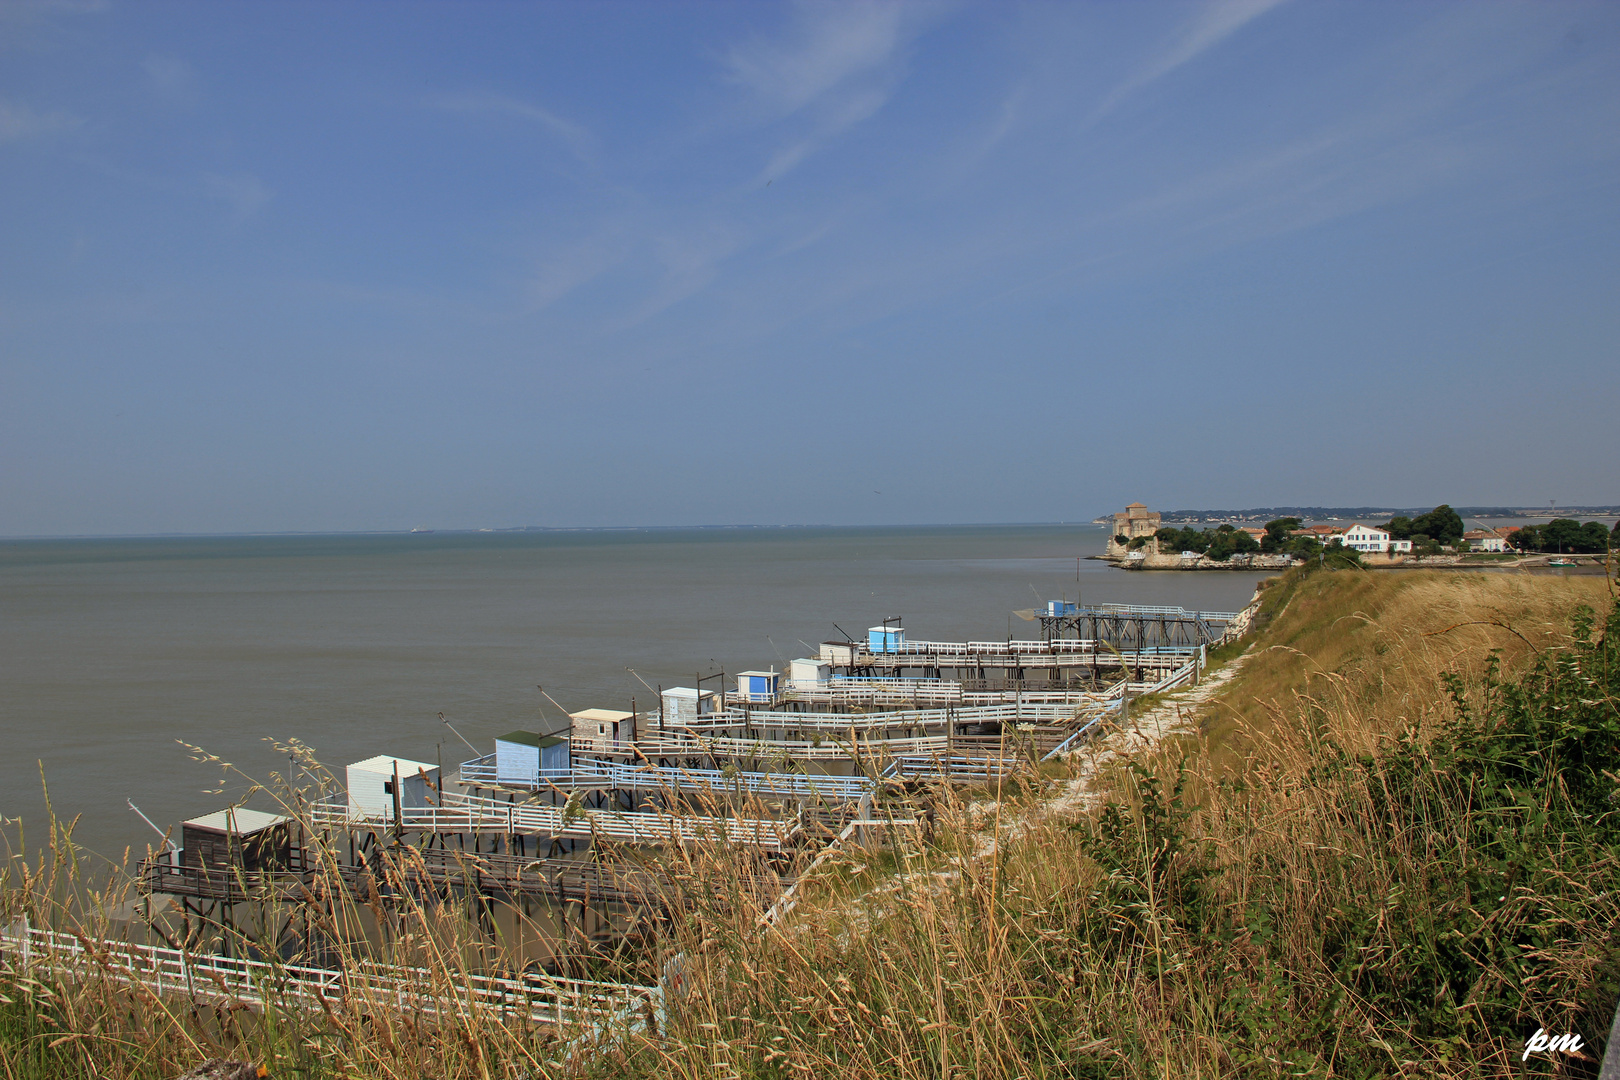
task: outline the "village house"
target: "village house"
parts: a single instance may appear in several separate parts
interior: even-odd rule
[[[1462,538],[1469,550],[1492,553],[1500,553],[1507,551],[1507,541],[1505,533],[1495,529],[1474,529],[1464,533]]]
[[[1411,540],[1392,540],[1387,531],[1353,522],[1350,526],[1318,525],[1295,530],[1294,536],[1308,536],[1317,540],[1325,546],[1330,546],[1336,539],[1345,546],[1364,553],[1409,554],[1412,548]]]
[[[1316,525],[1301,528],[1293,531],[1291,535],[1309,537],[1316,540],[1325,546],[1330,544],[1336,538],[1342,538],[1346,530],[1342,527],[1330,525]]]
[[[1412,548],[1411,540],[1392,540],[1388,532],[1383,530],[1353,522],[1342,534],[1344,545],[1361,552],[1372,553],[1410,553]]]

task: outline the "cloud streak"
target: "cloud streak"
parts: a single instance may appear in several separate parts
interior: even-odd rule
[[[622,228],[610,227],[595,235],[554,254],[543,262],[527,286],[528,309],[532,311],[546,308],[622,263],[629,254],[629,239]]]
[[[1255,19],[1287,0],[1223,0],[1207,7],[1184,27],[1174,42],[1149,60],[1110,92],[1091,116],[1092,123],[1102,119],[1130,97],[1216,46]]]
[[[496,115],[536,124],[561,139],[580,160],[588,163],[594,154],[595,140],[587,129],[541,106],[509,96],[487,91],[468,91],[429,98],[429,105],[439,111],[451,113]]]
[[[83,119],[62,111],[39,111],[25,104],[0,99],[0,143],[14,142],[72,130],[82,125]]]
[[[203,177],[204,192],[210,198],[224,205],[230,210],[233,224],[240,225],[255,216],[273,197],[274,192],[256,176],[250,173],[223,174],[209,173]]]
[[[893,2],[854,4],[800,4],[799,19],[791,41],[785,43],[758,39],[732,47],[725,61],[729,77],[777,106],[784,114],[798,111],[851,78],[885,67],[901,41],[903,7]]]
[[[804,128],[776,151],[756,180],[764,184],[788,173],[847,130],[874,116],[887,102],[900,79],[902,50],[937,12],[937,7],[896,3],[805,3],[796,6],[794,27],[779,39],[756,38],[735,45],[727,52],[723,65],[726,80],[745,89],[776,123],[796,118]]]
[[[152,89],[160,98],[179,104],[193,104],[197,96],[197,75],[192,66],[179,57],[161,54],[150,54],[142,62],[142,69],[148,78]]]

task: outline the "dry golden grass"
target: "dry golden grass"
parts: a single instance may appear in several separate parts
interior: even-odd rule
[[[1479,671],[1492,651],[1499,653],[1506,673],[1522,669],[1535,652],[1568,641],[1570,612],[1579,604],[1598,606],[1608,601],[1610,586],[1604,577],[1555,577],[1496,572],[1416,571],[1334,572],[1274,580],[1268,599],[1282,606],[1250,649],[1245,671],[1203,717],[1204,750],[1216,764],[1232,765],[1262,748],[1281,727],[1294,731],[1312,720],[1327,735],[1349,748],[1370,749],[1384,736],[1407,725],[1425,726],[1450,708],[1437,677],[1444,672]]]

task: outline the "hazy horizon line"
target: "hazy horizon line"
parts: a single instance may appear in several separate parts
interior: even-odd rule
[[[942,528],[1107,527],[1095,518],[1051,521],[1001,521],[838,524],[809,522],[768,524],[750,523],[587,525],[460,526],[435,528],[303,529],[211,531],[172,531],[125,533],[38,533],[0,534],[0,543],[30,541],[183,539],[220,539],[262,537],[315,537],[508,534],[515,533],[628,532],[821,529],[937,529]],[[1620,511],[1620,504],[1601,504],[1544,509],[1540,507],[1500,504],[1490,507],[1459,507],[1457,512],[1469,517],[1486,517],[1491,515],[1467,512],[1484,509],[1509,510],[1552,518],[1565,513],[1613,516]],[[1179,508],[1161,512],[1165,514],[1243,514],[1281,509],[1305,509],[1287,506],[1222,509]],[[1337,507],[1322,506],[1311,509],[1373,513],[1405,513],[1418,508],[1385,506]]]
[[[250,530],[219,532],[84,533],[64,534],[0,534],[0,541],[181,539],[218,539],[260,537],[311,537],[508,534],[515,533],[691,531],[812,529],[1002,528],[1022,527],[1103,526],[1091,519],[1080,521],[878,523],[854,524],[816,523],[759,524],[640,525],[457,527],[422,529],[322,529],[300,530]]]

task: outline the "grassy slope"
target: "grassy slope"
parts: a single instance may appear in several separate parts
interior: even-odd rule
[[[1471,811],[1425,786],[1420,796],[1439,829],[1391,823],[1389,785],[1344,757],[1377,746],[1398,756],[1405,727],[1431,732],[1452,713],[1441,674],[1483,672],[1492,649],[1519,671],[1533,652],[1567,642],[1571,608],[1604,600],[1604,580],[1426,573],[1372,575],[1346,572],[1283,579],[1272,589],[1249,663],[1209,719],[1206,747],[1183,747],[1200,805],[1188,808],[1171,797],[1173,776],[1127,776],[1119,804],[1137,808],[1090,823],[1053,820],[1033,792],[1002,801],[1000,849],[988,856],[982,808],[944,802],[931,843],[906,854],[892,877],[857,855],[836,870],[842,886],[807,901],[794,928],[762,940],[745,922],[701,913],[688,928],[703,987],[666,1044],[602,1061],[600,1074],[786,1076],[960,1076],[1493,1075],[1508,1069],[1530,1009],[1548,1024],[1590,1021],[1590,992],[1602,999],[1615,919],[1614,874],[1564,883],[1536,879],[1519,906],[1487,914],[1496,938],[1445,914],[1475,910],[1469,897],[1448,890],[1464,871],[1443,861],[1467,854],[1467,874],[1486,864],[1476,832],[1457,826]],[[1591,936],[1590,947],[1542,959],[1529,977],[1514,966],[1548,928]],[[1514,981],[1527,976],[1547,992],[1531,1004]],[[848,902],[851,879],[871,888],[866,904]],[[1464,938],[1475,951],[1456,962],[1450,942]]]
[[[1507,671],[1520,670],[1533,652],[1568,640],[1570,611],[1579,604],[1600,605],[1608,595],[1603,577],[1551,577],[1489,572],[1415,571],[1396,573],[1290,574],[1275,580],[1263,596],[1262,625],[1247,649],[1251,656],[1245,670],[1204,721],[1208,753],[1222,764],[1253,754],[1282,728],[1296,728],[1302,715],[1330,725],[1335,738],[1363,749],[1407,723],[1426,725],[1450,711],[1437,677],[1443,671],[1479,671],[1492,651],[1498,652]]]
[[[1498,1075],[1515,1067],[1524,1021],[1587,1026],[1611,990],[1620,949],[1620,872],[1600,848],[1503,856],[1491,846],[1512,812],[1478,810],[1487,792],[1439,783],[1469,762],[1454,753],[1426,775],[1426,742],[1454,714],[1439,676],[1465,672],[1474,699],[1496,695],[1478,679],[1493,648],[1512,670],[1567,643],[1571,608],[1604,599],[1604,581],[1477,573],[1338,574],[1284,577],[1272,588],[1245,667],[1205,718],[1205,738],[1175,747],[1191,774],[1188,799],[1174,799],[1175,765],[1160,758],[1148,773],[1121,772],[1113,811],[1080,820],[1046,811],[1052,789],[1027,783],[998,800],[941,798],[927,840],[830,860],[785,928],[765,933],[747,896],[698,908],[673,928],[694,980],[665,1032],[605,1048],[571,1070],[606,1076],[1080,1077]],[[358,1002],[330,1016],[291,1016],[229,1032],[194,1011],[153,1009],[109,988],[8,986],[0,1006],[0,1076],[54,1077],[68,1064],[84,1075],[162,1077],[211,1048],[272,1060],[284,1074],[435,1078],[547,1075],[553,1053],[524,1032],[468,1018],[428,1026]],[[729,866],[697,858],[689,873],[726,880]]]

